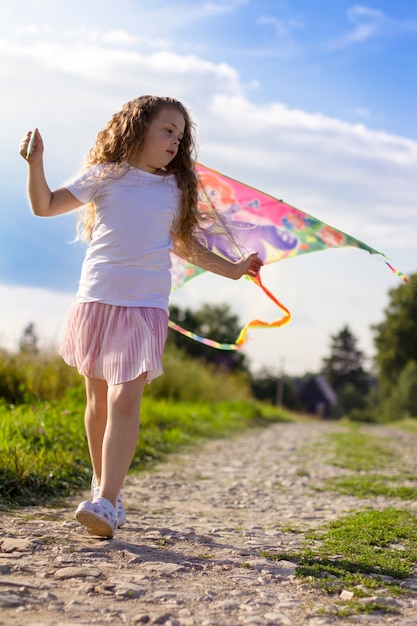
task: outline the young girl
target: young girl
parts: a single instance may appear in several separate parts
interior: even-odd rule
[[[199,223],[197,207],[197,180],[193,159],[195,147],[192,122],[184,106],[173,98],[144,96],[126,103],[98,134],[83,172],[64,187],[51,192],[45,177],[43,165],[43,141],[38,129],[27,158],[30,132],[22,139],[19,152],[28,162],[28,195],[33,214],[45,217],[54,216],[80,208],[81,236],[89,242],[81,274],[77,299],[70,313],[66,333],[60,353],[68,364],[76,367],[85,378],[86,390],[85,426],[93,472],[91,501],[81,502],[75,514],[76,518],[91,534],[111,538],[116,528],[126,523],[126,516],[119,492],[132,460],[138,440],[140,406],[145,384],[162,373],[161,359],[167,334],[169,293],[171,288],[170,251],[202,268],[232,279],[238,279],[244,274],[257,276],[262,264],[256,252],[235,263],[215,255],[200,244],[195,235]]]

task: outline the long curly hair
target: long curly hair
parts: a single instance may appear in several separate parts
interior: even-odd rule
[[[173,108],[180,112],[185,121],[185,129],[175,158],[161,171],[161,175],[175,175],[178,186],[182,193],[179,220],[176,234],[177,242],[186,248],[190,249],[191,238],[199,224],[198,201],[198,181],[195,169],[196,146],[194,125],[187,110],[182,103],[173,98],[145,95],[127,102],[120,111],[114,114],[103,129],[98,133],[94,145],[88,153],[85,168],[98,164],[109,165],[103,168],[102,175],[122,176],[126,170],[125,165],[133,154],[140,154],[149,125],[162,109]],[[79,215],[78,238],[87,241],[91,240],[95,219],[95,211],[94,202],[81,208]]]

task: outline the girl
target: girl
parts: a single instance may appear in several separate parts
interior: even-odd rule
[[[27,157],[30,132],[21,140],[19,152],[28,162],[28,193],[31,209],[36,216],[50,217],[79,208],[79,235],[89,242],[84,261],[76,301],[70,313],[66,333],[60,353],[68,364],[76,367],[85,378],[86,390],[85,426],[93,472],[91,501],[81,502],[75,514],[76,518],[91,534],[111,538],[116,528],[126,523],[126,514],[119,493],[135,451],[139,434],[140,404],[145,385],[162,373],[161,359],[167,334],[168,316],[168,300],[171,286],[170,269],[170,251],[202,268],[232,279],[238,279],[244,274],[257,275],[263,263],[256,253],[234,263],[220,257],[203,247],[195,235],[199,222],[197,207],[197,179],[194,167],[194,127],[184,106],[173,98],[144,96],[126,103],[98,134],[82,173],[64,187],[51,192],[44,174],[42,137],[37,129]]]

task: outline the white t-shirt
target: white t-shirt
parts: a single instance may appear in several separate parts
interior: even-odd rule
[[[181,193],[173,175],[163,176],[149,173],[126,165],[126,171],[123,175],[99,177],[102,166],[93,166],[67,185],[67,189],[84,204],[95,201],[96,221],[83,264],[77,297],[77,301],[86,302],[96,301],[122,306],[143,306],[161,308],[167,311],[169,294],[171,289],[171,266],[170,251],[172,247],[171,231],[178,216]]]

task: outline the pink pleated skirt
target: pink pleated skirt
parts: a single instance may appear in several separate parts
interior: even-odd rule
[[[77,302],[70,311],[63,343],[59,352],[67,364],[75,366],[82,375],[105,380],[110,386],[130,381],[147,372],[148,383],[163,373],[162,357],[167,335],[168,323],[168,314],[162,309],[147,307],[128,307],[105,304],[98,302]]]

